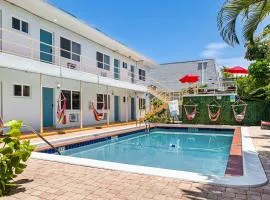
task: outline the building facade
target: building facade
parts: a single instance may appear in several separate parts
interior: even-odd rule
[[[148,77],[150,70],[158,65],[153,61],[109,37],[96,29],[89,26],[70,14],[59,9],[42,0],[0,0],[0,62],[0,114],[4,121],[15,119],[22,119],[24,123],[41,130],[46,127],[54,127],[58,128],[76,126],[81,127],[101,123],[124,122],[144,117],[149,100],[147,93]],[[57,115],[58,105],[62,108],[63,96],[66,100],[66,114],[67,120],[66,124],[58,123]],[[94,116],[92,102],[96,111],[105,113],[102,121],[97,121]]]
[[[155,78],[159,83],[157,87],[161,86],[161,87],[165,88],[171,92],[178,92],[181,90],[190,86],[190,84],[186,83],[184,84],[179,82],[180,78],[188,74],[193,74],[199,76],[199,85],[204,85],[209,88],[218,87],[219,85],[219,77],[218,72],[216,66],[215,60],[211,59],[205,59],[203,60],[199,60],[179,62],[161,64],[155,68],[150,71],[150,76]],[[155,83],[152,84],[155,85]]]

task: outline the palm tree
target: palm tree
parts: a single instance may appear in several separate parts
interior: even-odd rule
[[[242,33],[244,38],[246,42],[248,41],[252,43],[253,41],[253,37],[254,33],[257,29],[258,25],[270,14],[270,0],[225,0],[225,2],[218,14],[217,22],[220,33],[224,41],[230,45],[239,44],[239,40],[236,31],[236,25],[238,18],[242,18],[243,25],[242,29]]]

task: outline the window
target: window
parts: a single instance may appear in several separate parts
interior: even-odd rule
[[[75,92],[74,90],[72,93],[72,109],[73,109],[76,110],[74,109],[79,110],[80,108],[80,92]]]
[[[12,17],[12,28],[17,30],[20,31],[25,32],[23,33],[28,33],[28,23],[24,21],[22,21],[16,18]]]
[[[80,108],[80,92],[76,91],[62,90],[62,92],[66,99],[66,109],[73,110],[79,110]],[[61,101],[63,105],[63,103],[65,102]],[[63,100],[62,98],[61,100]]]
[[[127,69],[127,65],[128,66],[126,62],[122,62],[124,63],[122,65],[124,69]]]
[[[66,109],[71,109],[71,91],[66,90],[62,90],[62,92],[64,96],[66,99]],[[61,107],[63,107],[63,103],[64,103],[63,99],[61,99],[62,104]]]
[[[28,23],[23,21],[22,22],[22,32],[28,33]]]
[[[61,37],[60,40],[61,56],[62,57],[76,61],[80,62],[81,49],[81,45],[80,44],[69,40],[65,38]]]
[[[110,70],[110,56],[103,54],[99,52],[96,52],[97,67],[102,69],[109,70]]]
[[[145,70],[139,69],[139,80],[145,81]]]
[[[13,28],[20,31],[20,20],[13,17],[12,20],[12,28]]]
[[[15,84],[13,89],[14,93],[13,91],[14,96],[23,97],[30,97],[30,86],[26,85],[23,85]]]
[[[75,42],[72,42],[72,60],[80,62],[81,49],[81,45]]]
[[[102,94],[97,94],[97,108],[98,110],[102,110],[103,109],[103,105],[105,110],[110,109],[110,95]]]
[[[141,110],[145,110],[146,108],[146,99],[142,98],[140,98],[139,101],[139,109]]]

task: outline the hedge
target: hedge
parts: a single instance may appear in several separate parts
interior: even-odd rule
[[[234,104],[230,102],[230,95],[226,96],[222,96],[220,100],[217,99],[216,96],[202,96],[184,97],[183,102],[184,106],[191,99],[197,106],[197,110],[198,112],[195,118],[191,121],[188,120],[185,113],[184,108],[182,108],[183,112],[182,113],[182,119],[184,123],[193,124],[212,124],[235,125],[246,125],[251,126],[256,125],[260,125],[261,120],[270,121],[270,104],[262,101],[258,101],[244,100],[248,104],[247,108],[245,118],[241,123],[237,123],[234,118],[233,111],[231,105]],[[207,104],[213,101],[213,98],[216,98],[217,102],[221,105],[221,113],[219,119],[215,122],[211,122],[208,115],[208,109]]]

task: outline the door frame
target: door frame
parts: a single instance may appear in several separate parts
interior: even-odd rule
[[[43,117],[42,121],[43,119],[42,123],[44,128],[53,127],[55,127],[55,89],[52,87],[42,86],[42,113]],[[52,91],[52,95],[53,93],[52,98],[53,105],[52,110],[52,126],[44,126],[44,108],[43,110],[44,106],[44,99],[43,90],[44,88],[51,89]]]

